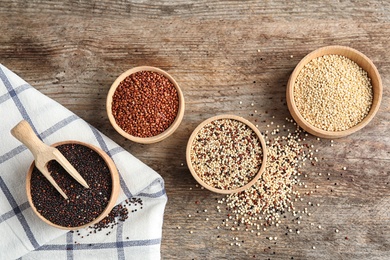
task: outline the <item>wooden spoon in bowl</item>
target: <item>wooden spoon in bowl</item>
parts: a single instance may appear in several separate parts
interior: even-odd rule
[[[90,188],[86,182],[73,166],[69,162],[61,153],[58,149],[47,145],[40,140],[35,134],[33,130],[27,121],[22,120],[11,130],[11,134],[25,145],[32,153],[35,159],[35,165],[38,169],[49,181],[64,198],[69,199],[65,193],[58,185],[50,174],[47,168],[47,163],[52,160],[56,160],[76,181],[86,188]]]

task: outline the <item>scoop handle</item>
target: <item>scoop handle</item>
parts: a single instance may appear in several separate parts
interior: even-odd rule
[[[27,147],[32,153],[35,159],[37,159],[37,156],[46,150],[48,146],[41,141],[37,136],[30,125],[26,120],[21,120],[15,127],[11,129],[11,134],[17,139],[25,145],[27,146]]]

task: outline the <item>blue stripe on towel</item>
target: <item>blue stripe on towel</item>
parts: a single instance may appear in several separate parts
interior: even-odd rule
[[[20,100],[15,90],[12,86],[4,72],[2,68],[0,66],[0,77],[4,84],[10,96],[13,100],[15,104],[22,116],[31,126],[36,134],[37,134],[37,132],[26,110]]]
[[[16,88],[15,89],[15,93],[18,94],[19,94],[25,90],[30,88],[31,86],[27,84],[24,84]],[[1,96],[0,97],[0,104],[1,104],[10,99],[11,97],[12,96],[8,93],[5,94]]]
[[[73,245],[71,250],[77,251],[80,250],[88,250],[95,249],[93,250],[102,249],[109,249],[116,248],[117,246],[117,242],[110,242],[108,243],[96,243],[92,244],[92,245],[87,243],[85,244],[81,244],[81,243],[74,246]],[[135,240],[123,241],[122,243],[124,248],[129,247],[139,247],[146,246],[159,245],[161,242],[161,238],[157,238],[155,239]],[[45,244],[35,250],[38,251],[52,251],[66,250],[68,249],[66,244]]]
[[[40,246],[31,231],[25,218],[21,213],[20,215],[21,210],[17,204],[15,200],[0,175],[0,188],[3,192],[10,204],[13,209],[15,214],[22,226],[30,242],[33,246],[35,248],[39,247]]]
[[[119,259],[125,259],[125,255],[123,243],[123,224],[119,224],[117,227],[117,231],[116,238],[117,242],[116,243],[118,258]]]
[[[67,260],[72,260],[74,258],[73,255],[73,248],[74,250],[73,241],[73,233],[69,232],[66,235],[66,239],[67,243],[66,248],[67,256]],[[60,249],[63,250],[63,249],[64,248]]]
[[[161,178],[157,178],[146,187],[144,188],[146,189],[151,188],[149,187],[153,186],[157,184],[160,184],[162,188],[160,191],[153,193],[142,193],[142,192],[137,195],[140,196],[152,198],[157,198],[166,195],[166,192],[164,186],[164,180]]]
[[[41,138],[44,139],[62,128],[63,128],[72,122],[79,119],[79,117],[73,114],[73,115],[63,119],[51,127],[44,131],[40,134]]]
[[[98,130],[93,127],[90,124],[90,127],[95,137],[103,151],[105,151],[112,159],[112,154],[110,154],[110,152],[102,136],[98,131]],[[133,197],[133,196],[125,183],[120,173],[119,175],[120,181],[120,185],[125,195],[129,198]]]
[[[42,139],[46,138],[55,132],[59,130],[74,121],[80,118],[76,115],[72,115],[60,121],[40,134],[40,135]],[[19,146],[4,154],[0,156],[0,164],[12,158],[18,154],[26,150],[26,146],[22,145]]]
[[[0,156],[0,164],[1,164],[17,155],[18,154],[26,150],[27,148],[27,147],[23,145],[20,145],[10,151]]]
[[[14,208],[0,216],[0,223],[1,223],[15,216],[15,212],[22,212],[26,209],[30,207],[29,203],[27,202],[26,202],[17,207],[19,208],[18,209]]]

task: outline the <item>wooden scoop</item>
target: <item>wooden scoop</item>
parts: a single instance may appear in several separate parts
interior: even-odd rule
[[[42,142],[35,134],[33,130],[27,121],[22,120],[11,130],[11,134],[25,145],[32,153],[35,159],[35,165],[38,169],[49,181],[64,198],[68,199],[67,195],[64,192],[58,185],[52,177],[49,172],[47,168],[47,163],[52,160],[56,161],[79,183],[86,188],[90,188],[86,182],[73,166],[69,162],[61,153],[58,149],[47,145]]]

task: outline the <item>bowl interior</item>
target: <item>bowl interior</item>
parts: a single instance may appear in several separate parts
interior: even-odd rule
[[[233,115],[218,115],[220,116],[215,116],[208,119],[199,124],[192,133],[188,141],[186,149],[186,158],[187,164],[192,175],[197,182],[207,189],[214,192],[224,194],[228,194],[240,192],[254,185],[256,181],[260,178],[265,169],[267,157],[267,151],[265,141],[260,132],[251,122],[241,117]],[[257,173],[252,180],[245,185],[235,189],[221,189],[211,186],[201,179],[195,170],[192,164],[191,157],[191,151],[192,145],[199,131],[206,125],[218,119],[229,119],[236,120],[245,124],[253,130],[256,134],[260,142],[262,149],[263,157],[261,166]]]
[[[290,77],[287,86],[287,92],[286,90],[288,108],[295,121],[306,131],[316,136],[324,138],[340,138],[351,134],[361,129],[369,123],[378,111],[381,102],[382,94],[382,84],[380,76],[375,66],[370,59],[360,52],[352,48],[343,46],[328,46],[316,50],[310,53],[301,60],[295,68]],[[294,101],[294,85],[297,77],[303,67],[313,59],[330,54],[341,55],[355,62],[364,70],[367,72],[368,76],[371,80],[373,91],[373,100],[371,108],[367,116],[358,124],[344,131],[326,131],[312,125],[305,120],[299,112]]]
[[[149,66],[140,66],[128,70],[121,74],[114,82],[111,86],[107,96],[106,108],[108,117],[111,124],[117,132],[126,138],[130,140],[138,143],[147,144],[155,143],[161,141],[171,135],[178,127],[183,119],[185,107],[184,97],[182,92],[177,82],[171,75],[164,71],[158,68]],[[115,92],[120,83],[128,76],[135,73],[141,71],[147,71],[156,72],[164,76],[170,80],[176,88],[178,96],[179,102],[179,106],[177,114],[175,119],[171,125],[163,132],[155,136],[142,138],[131,135],[122,129],[116,122],[115,118],[112,114],[112,99]]]
[[[26,179],[26,189],[28,201],[32,209],[37,216],[41,219],[48,224],[57,228],[69,230],[74,230],[90,226],[100,221],[109,214],[112,209],[115,205],[118,197],[120,188],[118,172],[114,163],[110,157],[101,149],[92,145],[77,141],[65,141],[53,144],[52,146],[55,147],[65,144],[79,144],[87,147],[93,150],[98,153],[105,163],[109,169],[111,176],[112,183],[111,190],[111,195],[108,203],[104,211],[99,214],[97,218],[90,222],[84,225],[75,227],[67,227],[61,226],[52,222],[40,214],[36,208],[32,200],[31,189],[31,178],[33,170],[35,166],[34,160],[32,163],[28,171]],[[59,198],[62,199],[62,197]]]

